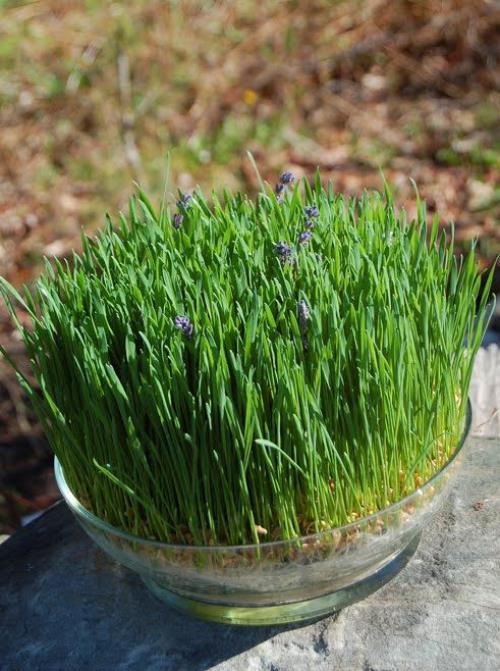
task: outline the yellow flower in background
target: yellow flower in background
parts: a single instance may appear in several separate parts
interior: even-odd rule
[[[255,90],[251,89],[247,89],[244,91],[243,98],[244,102],[248,105],[251,106],[255,105],[258,99],[258,95]]]

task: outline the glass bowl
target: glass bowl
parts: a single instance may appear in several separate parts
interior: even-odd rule
[[[193,546],[168,544],[141,538],[114,527],[88,511],[75,497],[66,483],[61,464],[55,459],[55,474],[62,496],[86,532],[110,557],[139,574],[147,586],[156,596],[176,609],[204,619],[232,624],[251,625],[281,624],[316,619],[338,610],[369,595],[394,577],[406,564],[416,550],[422,531],[442,504],[454,474],[463,458],[471,424],[471,409],[469,403],[463,435],[453,455],[440,471],[413,493],[387,508],[344,526],[291,540],[239,546]]]

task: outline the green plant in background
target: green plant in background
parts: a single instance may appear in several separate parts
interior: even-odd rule
[[[316,182],[294,186],[291,173],[284,173],[274,191],[264,188],[254,203],[239,193],[207,201],[201,193],[181,195],[174,214],[163,206],[157,213],[143,192],[131,200],[129,212],[115,226],[110,220],[97,239],[83,239],[83,252],[70,262],[49,264],[32,292],[25,289],[22,296],[2,280],[1,291],[23,337],[39,390],[18,371],[74,494],[99,517],[134,534],[170,542],[202,544],[238,544],[288,538],[341,525],[403,498],[439,470],[452,454],[462,433],[473,360],[486,326],[491,273],[481,295],[473,248],[465,259],[457,260],[436,220],[427,233],[425,205],[419,202],[418,222],[407,223],[387,194],[368,193],[351,201]],[[16,317],[15,300],[31,315],[31,327],[24,326]]]

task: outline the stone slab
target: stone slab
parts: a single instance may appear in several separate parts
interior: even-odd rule
[[[300,628],[269,627],[246,629],[204,623],[179,614],[157,600],[147,591],[138,577],[108,560],[80,529],[65,506],[60,503],[0,546],[0,668],[4,671],[136,671],[290,671],[310,670],[325,671],[497,671],[500,667],[500,440],[475,437],[445,509],[425,532],[416,556],[397,578],[371,597],[325,620]]]
[[[473,431],[474,435],[491,436],[500,436],[500,347],[495,344],[485,348],[481,348],[476,357],[471,383],[470,394],[474,412]]]

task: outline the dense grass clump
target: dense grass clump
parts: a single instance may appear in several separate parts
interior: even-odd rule
[[[36,390],[20,375],[73,491],[89,509],[112,524],[143,536],[171,542],[203,544],[238,544],[288,538],[341,525],[397,501],[435,473],[450,458],[462,431],[473,361],[484,331],[489,284],[479,298],[480,282],[473,251],[459,261],[436,223],[426,232],[424,205],[420,203],[418,221],[407,224],[388,196],[371,193],[350,201],[317,183],[293,187],[291,174],[285,172],[275,190],[260,194],[254,202],[237,193],[208,203],[201,193],[181,196],[175,212],[156,212],[143,193],[131,201],[129,214],[114,225],[109,221],[97,239],[84,239],[83,252],[70,263],[49,265],[33,291],[21,296],[2,282],[2,292],[15,319],[14,298],[31,314],[31,328],[19,324],[40,390]]]

